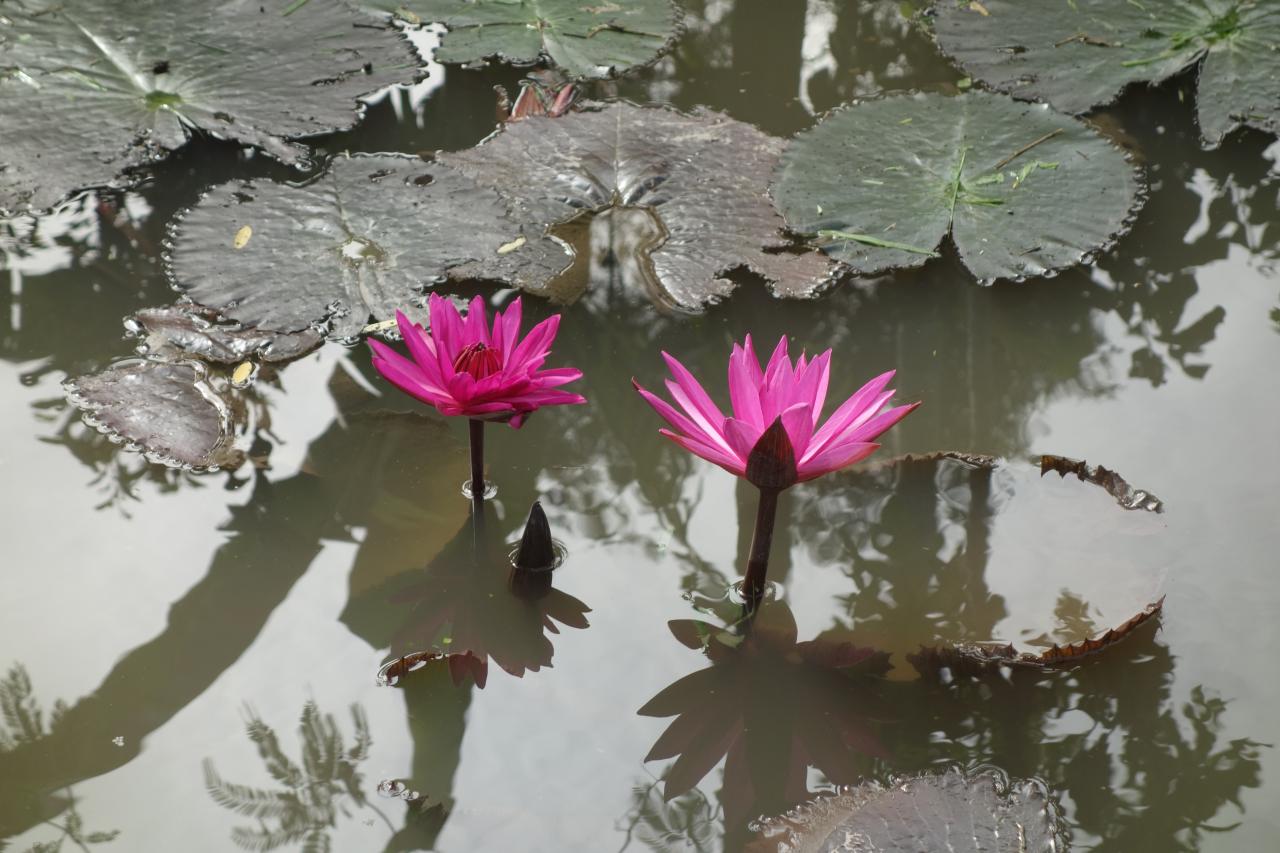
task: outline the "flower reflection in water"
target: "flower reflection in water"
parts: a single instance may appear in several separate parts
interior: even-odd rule
[[[724,758],[724,787],[720,793],[727,827],[739,827],[756,814],[783,810],[808,796],[809,767],[816,767],[833,783],[852,784],[871,771],[871,759],[890,757],[876,733],[886,713],[879,699],[879,675],[889,668],[887,655],[857,644],[848,630],[830,630],[808,641],[799,641],[795,618],[786,602],[766,598],[754,613],[722,626],[699,620],[674,620],[669,624],[673,634],[686,647],[703,650],[711,665],[684,677],[662,690],[639,710],[640,715],[675,718],[646,756],[647,761],[675,758],[664,779],[663,798],[669,801],[689,791]]]

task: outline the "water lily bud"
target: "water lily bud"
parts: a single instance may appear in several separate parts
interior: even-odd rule
[[[533,571],[548,570],[555,566],[556,556],[548,519],[539,502],[535,501],[531,508],[514,562],[518,569]]]
[[[750,451],[745,468],[745,478],[759,489],[777,491],[787,488],[799,481],[794,448],[779,416],[762,434]]]

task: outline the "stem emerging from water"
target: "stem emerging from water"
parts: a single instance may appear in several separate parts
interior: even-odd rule
[[[484,421],[477,419],[469,419],[469,428],[471,473],[471,495],[473,504],[478,510],[482,505],[485,498],[486,486],[484,478]]]
[[[754,610],[761,600],[765,589],[768,562],[771,548],[779,494],[781,490],[761,488],[747,569],[743,585],[743,592],[748,610]]]

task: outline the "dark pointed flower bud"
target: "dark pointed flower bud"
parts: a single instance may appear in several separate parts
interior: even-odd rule
[[[779,416],[762,434],[748,455],[744,478],[762,490],[779,491],[794,485],[799,479],[793,446]]]
[[[531,571],[544,571],[554,568],[556,561],[556,554],[548,520],[539,502],[535,501],[532,505],[514,562],[516,568]]]

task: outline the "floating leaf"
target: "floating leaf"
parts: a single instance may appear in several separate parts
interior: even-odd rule
[[[476,63],[491,57],[519,64],[531,64],[545,57],[575,78],[606,78],[654,61],[668,49],[678,33],[680,9],[670,0],[477,0],[364,0],[363,6],[392,14],[402,22],[414,24],[443,23],[449,30],[433,57],[441,63]]]
[[[174,285],[198,302],[248,326],[293,333],[324,323],[330,335],[340,339],[358,336],[371,320],[390,320],[398,307],[419,321],[425,319],[425,289],[435,280],[469,261],[472,274],[529,283],[543,281],[567,266],[571,258],[552,240],[535,236],[511,250],[521,231],[507,216],[507,206],[497,193],[447,167],[402,155],[336,157],[327,173],[305,185],[245,182],[223,185],[210,192],[174,225],[175,246],[169,269]],[[254,237],[238,250],[231,245],[236,233],[251,224]]]
[[[509,125],[474,149],[439,155],[439,159],[508,197],[521,220],[550,227],[589,211],[602,211],[614,206],[647,208],[666,231],[647,257],[662,293],[656,296],[674,307],[695,311],[730,292],[734,284],[724,276],[731,270],[744,267],[770,280],[779,296],[810,296],[830,280],[831,268],[820,255],[776,252],[789,244],[783,235],[784,223],[768,199],[766,186],[776,167],[783,141],[721,114],[703,110],[688,115],[664,108],[645,108],[618,101],[592,111],[574,112],[558,118],[531,117]]]
[[[923,265],[949,233],[963,261],[981,283],[1049,274],[1083,261],[1113,243],[1141,202],[1141,182],[1123,152],[1078,120],[998,95],[973,91],[960,96],[906,95],[850,105],[794,139],[785,153],[773,195],[793,231],[819,236],[823,250],[862,274]]]
[[[183,144],[196,131],[259,147],[288,164],[302,162],[306,149],[288,140],[351,126],[358,116],[357,96],[417,76],[417,63],[407,42],[389,29],[361,24],[360,15],[337,0],[314,0],[303,5],[267,0],[83,0],[73,4],[41,0],[7,0],[0,16],[0,209],[48,208],[73,189],[114,183],[122,173]]]
[[[215,313],[196,305],[173,305],[163,307],[142,309],[125,320],[126,331],[143,341],[138,348],[146,353],[175,351],[216,363],[233,364],[252,358],[268,363],[289,361],[310,352],[323,343],[322,335],[311,329],[288,333],[244,328],[238,324],[220,321]]]
[[[938,774],[895,779],[888,785],[869,782],[836,794],[821,796],[783,816],[763,821],[759,838],[747,848],[750,853],[918,853],[922,851],[947,851],[951,853],[1060,853],[1067,850],[1065,832],[1058,809],[1043,782],[1011,780],[998,770],[986,768],[967,773],[954,769]]]
[[[131,448],[143,452],[152,461],[174,466],[207,469],[239,463],[242,455],[231,446],[231,406],[206,382],[204,366],[198,362],[169,362],[130,358],[97,373],[68,381],[64,387],[72,401],[82,410],[85,421],[100,431],[129,444]]]
[[[1231,131],[1245,124],[1274,133],[1280,132],[1280,6],[1274,3],[1233,0],[1161,0],[1157,2],[1116,2],[1112,0],[1078,0],[1038,5],[1033,11],[1016,0],[993,0],[985,5],[989,15],[976,14],[954,3],[938,3],[935,27],[938,44],[968,73],[995,88],[1023,98],[1043,100],[1066,112],[1079,114],[1114,100],[1129,84],[1157,83],[1198,64],[1198,112],[1202,138],[1215,146]]]
[[[863,642],[907,659],[920,673],[1008,665],[1042,668],[1073,664],[1126,638],[1160,614],[1165,577],[1176,561],[1160,500],[1108,470],[1048,455],[1031,464],[972,454],[938,454],[922,457],[906,456],[816,484],[808,493],[814,504],[797,509],[799,517],[814,516],[825,529],[799,532],[816,550],[859,555],[847,570],[856,587],[840,607]],[[849,519],[834,529],[832,518]],[[895,669],[895,678],[910,671]]]

